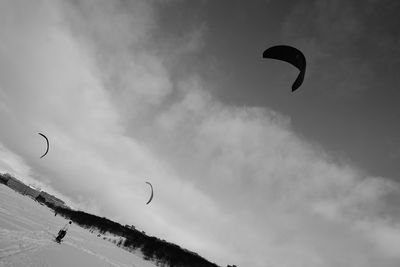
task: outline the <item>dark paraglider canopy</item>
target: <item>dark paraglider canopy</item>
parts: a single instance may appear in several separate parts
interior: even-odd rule
[[[45,153],[39,158],[42,158],[48,153],[49,149],[49,141],[47,137],[43,134],[41,133],[37,133],[40,135],[45,138],[47,145],[47,147]]]
[[[153,197],[153,189],[152,185],[148,182],[145,182],[150,185],[151,189],[151,194],[150,198],[146,204],[148,204],[152,201]]]
[[[293,47],[284,45],[278,45],[269,48],[263,52],[263,58],[268,58],[280,60],[287,62],[291,64],[300,70],[299,74],[292,86],[292,92],[296,90],[296,89],[300,87],[304,79],[306,67],[306,60],[304,54],[299,50]]]

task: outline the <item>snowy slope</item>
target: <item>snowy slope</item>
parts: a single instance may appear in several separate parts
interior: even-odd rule
[[[155,267],[154,263],[144,260],[139,253],[135,254],[130,253],[118,247],[114,244],[76,225],[72,224],[62,244],[52,241],[60,228],[66,224],[67,220],[59,216],[54,216],[54,213],[48,208],[39,204],[28,197],[20,195],[9,188],[0,184],[0,266],[46,266],[50,267],[65,266],[118,266]]]

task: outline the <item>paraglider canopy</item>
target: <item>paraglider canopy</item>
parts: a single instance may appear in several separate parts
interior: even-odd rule
[[[49,141],[47,137],[43,134],[41,133],[37,133],[40,135],[44,138],[45,138],[47,146],[46,149],[45,153],[39,158],[42,158],[48,153],[49,149]]]
[[[293,47],[285,45],[278,45],[269,48],[263,52],[263,58],[268,58],[280,60],[287,62],[291,64],[300,70],[299,74],[292,86],[292,92],[296,90],[296,89],[300,87],[304,79],[306,67],[306,60],[304,54],[299,50]]]
[[[148,183],[151,188],[151,194],[150,198],[146,204],[148,204],[152,201],[153,197],[153,188],[151,184],[152,183],[147,182],[146,181],[147,185]]]

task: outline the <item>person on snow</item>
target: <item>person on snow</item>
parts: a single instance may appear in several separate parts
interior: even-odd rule
[[[65,236],[67,232],[69,225],[72,224],[72,221],[68,221],[70,222],[68,223],[58,232],[58,236],[56,237],[56,241],[60,243],[61,241]]]

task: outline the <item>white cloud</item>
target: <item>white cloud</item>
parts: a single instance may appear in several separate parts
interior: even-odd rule
[[[123,223],[134,224],[148,233],[176,242],[220,264],[234,263],[241,266],[378,266],[397,266],[398,227],[390,221],[397,217],[388,207],[388,196],[396,190],[397,184],[389,184],[382,178],[368,178],[352,167],[336,162],[326,153],[298,137],[290,127],[290,118],[265,108],[233,107],[218,102],[207,91],[207,82],[195,74],[177,79],[177,83],[172,82],[169,71],[151,38],[152,30],[159,26],[150,2],[80,2],[76,4],[43,1],[33,6],[26,2],[4,2],[0,17],[7,22],[0,32],[5,37],[0,46],[0,118],[2,129],[0,136],[8,150],[3,149],[1,167],[14,169],[18,175],[33,177],[68,196],[79,206],[93,212],[118,219]],[[170,51],[178,63],[180,55],[201,49],[201,34],[194,32],[192,42],[180,52]],[[36,136],[38,131],[46,132],[50,140],[50,152],[45,158],[39,159],[43,140]],[[151,205],[145,205],[148,195],[147,180],[154,184],[155,196]],[[382,223],[378,223],[383,212],[386,218]],[[372,235],[366,229],[374,229]]]

